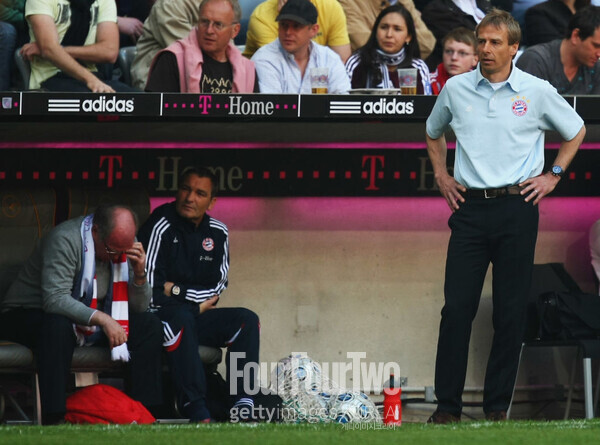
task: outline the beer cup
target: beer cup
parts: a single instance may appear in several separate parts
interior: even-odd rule
[[[398,69],[397,72],[398,72],[399,84],[401,91],[402,95],[417,95],[417,68],[405,68],[403,69]]]
[[[311,89],[313,94],[328,94],[328,67],[316,67],[310,69],[310,74],[309,72],[311,83]]]

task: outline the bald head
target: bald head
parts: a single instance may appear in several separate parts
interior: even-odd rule
[[[113,227],[107,238],[108,239],[117,240],[121,243],[127,244],[128,248],[132,246],[135,240],[137,228],[134,214],[128,209],[121,207],[116,207],[112,215],[113,219]]]
[[[100,245],[96,247],[96,254],[100,255],[103,250],[107,252],[124,252],[130,249],[134,245],[137,228],[137,218],[135,214],[129,207],[121,205],[100,205],[96,210],[94,214],[93,225],[96,241]],[[104,249],[98,248],[103,245]]]

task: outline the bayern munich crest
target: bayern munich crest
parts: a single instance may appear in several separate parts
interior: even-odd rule
[[[526,102],[523,100],[517,100],[513,102],[512,107],[512,112],[517,116],[522,116],[526,114],[528,109]]]
[[[205,251],[212,251],[214,248],[214,242],[212,238],[205,238],[202,242],[202,247],[203,247]]]

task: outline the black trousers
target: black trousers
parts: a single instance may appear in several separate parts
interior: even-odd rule
[[[0,315],[0,338],[22,344],[32,349],[37,362],[42,410],[42,421],[46,423],[58,420],[63,417],[66,411],[66,397],[73,353],[76,344],[72,321],[66,317],[34,309],[14,309]],[[162,404],[162,377],[161,370],[162,348],[162,324],[156,315],[151,313],[131,313],[129,315],[129,328],[128,346],[131,356],[128,368],[127,385],[129,395],[148,407],[156,406]]]
[[[67,92],[90,92],[85,83],[84,83],[61,72],[48,79],[41,84],[42,89],[50,91]],[[110,79],[105,79],[101,73],[92,73],[105,83],[113,88],[117,92],[140,92],[137,88],[132,87],[122,82]]]
[[[220,308],[208,310],[199,315],[197,305],[174,304],[161,307],[157,314],[168,325],[165,330],[175,335],[181,332],[179,341],[175,347],[167,348],[167,357],[179,406],[183,407],[189,403],[205,400],[206,391],[206,381],[204,368],[198,353],[198,346],[227,347],[226,361],[227,369],[226,379],[230,393],[234,401],[253,395],[248,393],[257,389],[257,377],[252,366],[248,367],[249,372],[243,373],[247,364],[259,363],[259,334],[260,328],[258,316],[253,312],[244,308]]]
[[[435,389],[439,410],[459,416],[462,410],[462,396],[465,381],[472,322],[477,312],[488,264],[493,264],[493,341],[485,375],[483,406],[484,412],[507,410],[512,396],[525,324],[526,310],[533,266],[539,216],[537,206],[525,202],[523,197],[513,195],[491,199],[469,199],[449,218],[449,225],[452,231],[448,247],[444,287],[445,299],[439,333],[435,373]]]

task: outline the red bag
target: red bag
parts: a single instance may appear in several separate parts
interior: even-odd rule
[[[67,412],[65,416],[66,421],[72,423],[111,424],[149,424],[154,423],[156,419],[149,412],[141,403],[132,399],[121,391],[111,386],[103,384],[95,384],[82,389],[67,398],[66,405]]]

